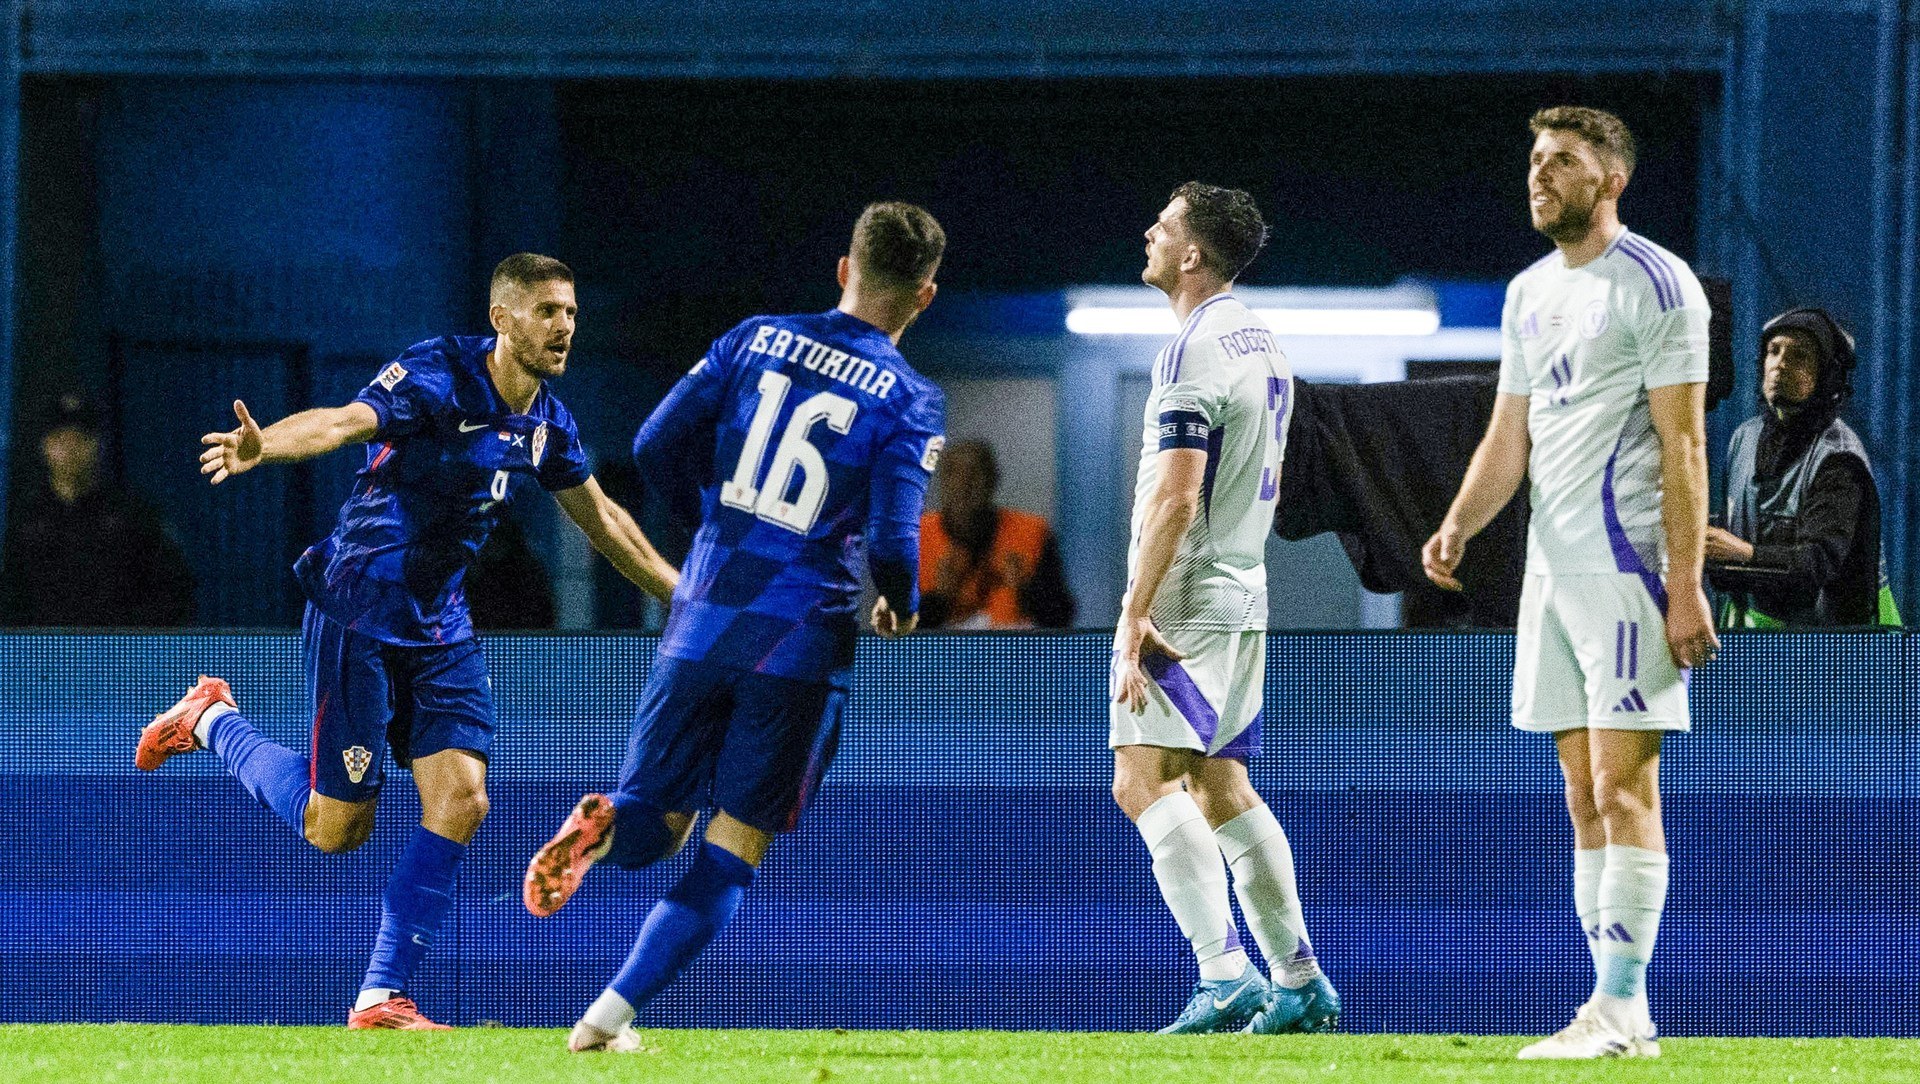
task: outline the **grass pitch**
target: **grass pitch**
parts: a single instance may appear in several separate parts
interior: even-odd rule
[[[635,1054],[568,1055],[562,1030],[482,1029],[437,1033],[349,1032],[339,1028],[124,1025],[0,1025],[0,1080],[28,1084],[238,1084],[249,1081],[498,1084],[582,1081],[818,1084],[828,1081],[962,1084],[1118,1082],[1145,1084],[1246,1084],[1259,1081],[1486,1082],[1764,1081],[1768,1084],[1855,1081],[1920,1081],[1920,1039],[1671,1039],[1658,1060],[1596,1063],[1518,1063],[1512,1055],[1527,1040],[1511,1037],[1354,1035],[1280,1037],[988,1032],[644,1031],[648,1051]]]

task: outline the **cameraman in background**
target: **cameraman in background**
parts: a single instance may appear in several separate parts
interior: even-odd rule
[[[1722,628],[1830,627],[1901,624],[1882,562],[1880,504],[1868,454],[1854,430],[1837,415],[1849,395],[1856,356],[1853,338],[1825,309],[1795,308],[1773,318],[1763,329],[1761,349],[1763,411],[1736,429],[1730,441],[1725,526],[1708,527],[1704,549],[1712,584],[1724,594],[1718,622]]]

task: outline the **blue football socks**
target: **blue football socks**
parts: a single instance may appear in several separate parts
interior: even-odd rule
[[[382,897],[381,923],[362,989],[405,990],[411,973],[428,949],[453,901],[457,869],[467,847],[418,826],[394,867]]]
[[[311,764],[309,759],[268,739],[237,711],[228,711],[207,723],[207,744],[231,774],[260,804],[274,813],[298,835],[305,838],[304,815],[311,791]]]
[[[636,1010],[672,982],[719,933],[735,913],[756,872],[750,863],[711,843],[703,842],[693,864],[668,894],[655,905],[644,922],[639,938],[618,975],[608,987]]]

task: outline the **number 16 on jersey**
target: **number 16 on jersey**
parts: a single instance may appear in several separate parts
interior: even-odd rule
[[[722,504],[754,514],[762,520],[804,535],[811,530],[828,495],[828,469],[822,454],[808,439],[815,424],[824,421],[834,433],[849,433],[859,404],[831,392],[819,392],[800,403],[794,410],[764,472],[765,484],[757,487],[775,422],[792,386],[791,378],[771,370],[762,372],[758,384],[759,399],[732,479],[721,486]],[[790,501],[784,498],[793,488],[798,474],[799,490]]]

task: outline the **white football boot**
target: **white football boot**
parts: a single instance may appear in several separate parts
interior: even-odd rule
[[[1552,1036],[1522,1048],[1516,1056],[1522,1060],[1582,1060],[1603,1058],[1658,1057],[1661,1051],[1650,1024],[1644,1036],[1620,1030],[1605,1020],[1592,1004],[1582,1006],[1568,1026]]]

